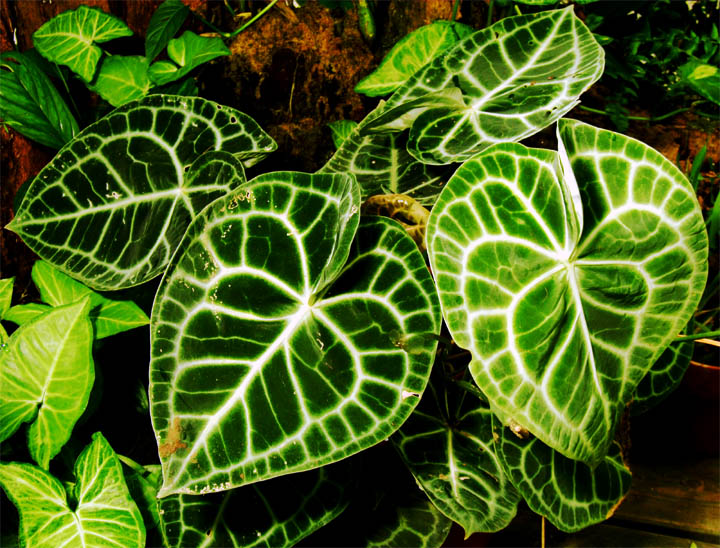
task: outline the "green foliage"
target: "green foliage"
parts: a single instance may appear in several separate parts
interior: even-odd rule
[[[151,18],[148,26],[145,43],[145,56],[148,62],[152,62],[157,56],[167,45],[180,28],[188,15],[189,9],[179,0],[166,0],[156,9]]]
[[[168,55],[171,61],[157,61],[150,66],[148,76],[157,85],[162,85],[180,79],[196,67],[220,56],[229,55],[229,51],[220,38],[214,38],[201,37],[190,31],[185,31],[180,38],[170,40],[167,47]]]
[[[99,94],[113,106],[117,107],[141,98],[147,94],[152,84],[148,76],[148,62],[146,58],[139,56],[126,56],[114,55],[105,57],[101,65],[94,83],[88,87]]]

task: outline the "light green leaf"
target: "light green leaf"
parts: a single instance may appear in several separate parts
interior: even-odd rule
[[[57,308],[31,322],[20,327],[11,337],[7,346],[0,354],[0,384],[3,388],[0,394],[0,441],[7,439],[23,422],[32,422],[28,430],[28,446],[32,457],[42,468],[47,469],[50,461],[68,440],[74,425],[86,407],[94,377],[94,370],[91,352],[92,344],[92,328],[88,316],[90,305],[89,299],[85,298],[79,302]]]
[[[130,497],[122,475],[120,464],[113,450],[100,433],[96,433],[91,444],[87,446],[77,459],[74,470],[76,480],[74,491],[70,497],[61,483],[47,472],[34,466],[23,463],[0,463],[0,483],[10,499],[18,509],[21,519],[20,544],[37,548],[55,548],[63,546],[81,546],[85,548],[106,548],[110,546],[141,547],[145,545],[145,531],[139,511]],[[68,499],[78,501],[75,507],[71,508]]]
[[[93,85],[87,87],[96,92],[113,106],[118,107],[135,100],[140,99],[146,95],[150,88],[150,81],[148,77],[148,62],[143,56],[126,56],[115,55],[106,57],[102,62],[96,79]]]
[[[50,61],[67,66],[87,82],[91,81],[103,52],[95,43],[102,43],[117,38],[132,35],[132,31],[120,19],[97,8],[81,6],[74,10],[68,10],[58,15],[41,26],[33,35],[33,42],[37,51]]]
[[[357,122],[349,120],[336,120],[338,121],[331,122],[327,124],[331,131],[333,142],[336,148],[339,148],[345,140],[357,126]]]
[[[717,104],[720,104],[720,70],[717,66],[699,62],[693,60],[679,67],[678,72],[682,80],[695,91],[707,99]]]
[[[448,327],[456,343],[472,352],[470,368],[475,381],[488,398],[492,408],[506,423],[512,420],[567,457],[595,464],[604,458],[610,446],[618,420],[641,379],[690,318],[703,291],[707,274],[707,239],[695,193],[681,172],[657,152],[630,138],[573,121],[560,122],[561,153],[526,148],[516,144],[500,144],[463,165],[448,183],[432,212],[427,229],[428,251]]]
[[[678,341],[670,344],[656,361],[639,384],[636,390],[631,409],[632,415],[638,415],[654,407],[670,395],[680,384],[690,364],[694,347],[693,341]]]
[[[245,178],[209,180],[193,176],[196,168],[190,168],[205,152],[225,151],[247,166],[254,164],[276,148],[275,142],[248,116],[238,111],[199,98],[153,95],[121,107],[87,128],[60,151],[32,182],[12,222],[6,226],[21,236],[33,251],[62,271],[94,289],[118,289],[140,284],[160,274],[167,264],[189,222],[204,206],[241,183]]]
[[[181,78],[197,66],[221,56],[230,55],[230,51],[218,37],[201,37],[190,31],[185,31],[180,38],[170,40],[168,47],[168,55],[172,62],[166,61],[157,61],[150,66],[149,73],[150,79],[157,85],[162,85]]]
[[[619,445],[615,442],[611,446],[609,454],[593,468],[581,462],[568,459],[535,438],[521,439],[508,428],[501,427],[496,419],[495,428],[497,453],[513,482],[533,511],[545,517],[561,531],[574,532],[610,518],[630,488],[631,476],[629,469],[624,465]]]
[[[7,52],[0,55],[0,118],[20,133],[37,142],[58,150],[79,131],[78,124],[64,101],[46,74],[36,66],[29,57],[18,52]]]
[[[13,277],[0,279],[0,319],[7,319],[6,314],[11,307],[11,303],[14,283],[15,278]]]
[[[474,31],[471,27],[457,22],[438,20],[417,29],[407,35],[395,44],[376,69],[356,85],[355,91],[372,97],[391,93],[404,83],[419,69],[440,53]]]
[[[30,303],[25,305],[16,305],[12,307],[3,315],[2,319],[12,322],[18,325],[22,325],[51,310],[50,306],[37,303]]]
[[[479,399],[456,387],[447,385],[442,374],[435,374],[418,407],[392,438],[401,456],[417,481],[430,500],[443,514],[463,527],[467,537],[476,532],[493,532],[505,528],[515,516],[520,496],[511,483],[495,453],[492,429],[492,412]]]
[[[90,318],[95,329],[95,338],[98,339],[148,324],[150,319],[133,301],[117,301],[106,298],[64,274],[45,261],[37,261],[33,267],[31,275],[43,301],[53,306],[59,306],[72,303],[89,296],[90,300]]]
[[[158,290],[151,322],[151,412],[163,466],[164,483],[160,496],[176,493],[208,493],[325,465],[353,454],[386,439],[410,414],[427,382],[439,328],[439,313],[431,278],[416,245],[396,222],[381,218],[365,221],[350,248],[358,225],[359,195],[355,182],[349,176],[282,172],[263,175],[209,206],[190,226]]]
[[[498,142],[517,141],[535,133],[557,120],[576,105],[578,96],[601,76],[604,65],[604,54],[591,33],[574,14],[571,6],[565,9],[506,18],[463,39],[417,72],[390,97],[382,112],[387,116],[396,108],[405,115],[403,104],[451,87],[460,88],[464,102],[463,106],[427,106],[414,112],[414,118],[404,124],[410,131],[407,149],[412,156],[425,163],[443,164],[465,160]]]
[[[146,58],[150,63],[164,49],[170,40],[180,28],[188,15],[189,9],[179,0],[166,0],[156,9],[152,16],[148,25],[145,42],[145,54]]]
[[[348,484],[353,481],[355,469],[351,460],[347,460],[318,469],[276,478],[256,484],[224,492],[205,495],[173,495],[160,499],[158,503],[162,514],[163,532],[166,545],[170,548],[216,547],[220,548],[287,547],[293,546],[299,541],[331,521],[344,510],[348,503]]]

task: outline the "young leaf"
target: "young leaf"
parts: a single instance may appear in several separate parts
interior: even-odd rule
[[[238,111],[198,98],[153,95],[119,108],[84,130],[55,157],[32,182],[13,221],[6,226],[21,236],[29,247],[57,268],[95,289],[118,289],[140,284],[158,275],[166,266],[190,220],[206,205],[242,182],[245,177],[223,180],[190,179],[192,165],[204,152],[225,151],[247,166],[254,164],[276,148],[275,142],[248,116]]]
[[[100,433],[96,433],[91,444],[87,446],[77,459],[74,470],[76,481],[72,498],[78,502],[72,509],[68,501],[68,494],[60,481],[43,470],[25,463],[0,463],[0,483],[10,499],[18,509],[21,519],[20,544],[41,548],[52,548],[62,546],[81,546],[89,548],[97,548],[111,546],[140,547],[145,545],[145,531],[139,511],[129,495],[118,459],[109,444]]]
[[[115,55],[105,57],[102,62],[95,82],[87,87],[96,92],[113,106],[118,107],[132,101],[140,99],[146,95],[150,88],[150,81],[148,77],[148,61],[142,56],[126,56]]]
[[[86,407],[94,377],[94,370],[91,352],[92,344],[92,328],[88,316],[90,306],[89,297],[76,303],[56,308],[33,321],[20,327],[11,337],[7,346],[0,355],[0,383],[3,389],[0,395],[0,441],[7,439],[23,422],[32,422],[28,432],[28,446],[32,457],[42,468],[47,469],[50,461],[68,440],[74,425]]]
[[[327,124],[331,131],[333,142],[336,148],[339,148],[345,140],[357,126],[357,122],[349,120],[336,120],[338,121],[331,122]]]
[[[89,296],[90,300],[90,317],[95,329],[95,338],[99,339],[144,325],[149,324],[149,318],[133,301],[117,301],[106,298],[64,274],[44,261],[37,261],[33,267],[31,275],[43,301],[53,306],[59,306],[72,303]]]
[[[388,437],[409,416],[426,384],[439,328],[439,313],[431,278],[416,245],[395,222],[381,218],[363,223],[350,250],[358,224],[359,194],[355,182],[346,175],[307,174],[283,172],[263,175],[207,207],[188,229],[158,291],[151,322],[151,412],[163,466],[164,484],[160,494],[213,492],[328,464],[367,448]]]
[[[638,415],[652,408],[662,401],[676,389],[682,380],[690,364],[694,347],[693,341],[678,341],[670,344],[656,361],[639,384],[634,395],[631,411],[633,415]]]
[[[511,419],[569,458],[595,463],[603,459],[611,443],[616,424],[641,379],[689,319],[703,291],[707,274],[707,239],[695,194],[679,170],[655,151],[638,141],[573,121],[560,122],[561,158],[567,148],[566,169],[559,170],[557,154],[513,144],[498,145],[463,165],[447,185],[432,212],[427,228],[428,250],[447,324],[457,344],[472,351],[471,373],[493,408],[506,422]]]
[[[492,413],[479,399],[460,389],[445,385],[442,375],[437,375],[431,382],[418,407],[392,438],[401,456],[424,492],[441,512],[464,528],[466,537],[476,532],[494,532],[506,527],[515,516],[520,496],[511,483],[495,453],[492,429]]]
[[[102,50],[94,43],[102,43],[117,38],[132,35],[132,31],[120,19],[97,8],[81,6],[76,9],[63,12],[42,25],[33,35],[33,42],[37,51],[50,61],[67,66],[88,83],[93,79],[97,65],[102,55]]]
[[[299,541],[331,521],[345,509],[349,500],[348,484],[353,481],[355,470],[351,458],[341,462],[314,470],[290,475],[229,491],[200,496],[194,495],[172,495],[158,500],[162,515],[163,533],[166,545],[170,548],[185,548],[195,546],[226,548],[259,548],[269,546],[276,548],[293,546]]]
[[[0,279],[0,319],[6,319],[6,315],[11,306],[12,295],[15,277],[8,278]]]
[[[49,311],[52,307],[37,303],[30,303],[25,305],[16,305],[11,307],[2,317],[3,320],[9,321],[19,325],[23,325],[31,321],[41,315]]]
[[[201,37],[190,31],[185,31],[180,38],[170,40],[168,47],[168,56],[174,62],[164,61],[157,61],[150,66],[149,77],[156,85],[162,85],[181,78],[199,65],[221,56],[230,55],[230,52],[219,37]]]
[[[466,36],[474,32],[472,27],[456,22],[438,20],[413,31],[397,42],[375,70],[361,80],[355,87],[355,91],[372,97],[388,94],[394,91],[408,80],[414,73],[437,55],[444,51]]]
[[[145,42],[145,56],[148,62],[152,62],[165,47],[182,25],[190,10],[179,0],[166,0],[156,9],[151,18],[148,27]]]
[[[27,56],[17,52],[7,52],[0,55],[0,117],[6,123],[25,136],[46,146],[59,149],[79,132],[78,124],[64,101],[46,74],[41,71]]]
[[[699,94],[709,100],[716,104],[720,104],[720,69],[716,66],[703,63],[693,60],[679,67],[678,72],[683,81]]]
[[[442,164],[466,160],[496,142],[517,141],[535,133],[557,120],[577,104],[577,97],[601,76],[604,65],[604,54],[591,33],[569,8],[505,18],[490,27],[470,35],[433,60],[415,74],[390,97],[383,111],[385,116],[408,102],[453,86],[459,89],[465,103],[461,105],[436,107],[431,104],[415,111],[414,118],[404,124],[410,131],[407,149],[413,157],[425,163]]]

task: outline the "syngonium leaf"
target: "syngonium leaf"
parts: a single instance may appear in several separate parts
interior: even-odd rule
[[[116,38],[133,35],[132,31],[120,19],[97,8],[81,6],[76,9],[63,12],[42,25],[33,35],[33,42],[38,52],[51,61],[67,66],[87,82],[92,81],[98,63],[103,53],[101,48],[96,45]]]
[[[164,484],[160,494],[213,492],[327,464],[349,456],[389,437],[411,413],[427,381],[439,327],[439,310],[430,276],[416,245],[395,222],[380,218],[364,221],[358,231],[359,191],[351,176],[283,172],[263,175],[207,207],[189,228],[159,288],[151,319],[151,412],[163,466]]]
[[[29,55],[16,52],[7,52],[0,55],[0,117],[6,123],[25,136],[51,148],[59,149],[79,132],[78,124],[64,101],[46,74],[38,68]]]
[[[0,279],[0,319],[5,319],[5,315],[11,307],[11,303],[14,283],[15,278],[13,277]]]
[[[34,265],[32,271],[32,278],[38,290],[43,301],[53,306],[60,306],[78,301],[88,296],[90,297],[90,308],[89,315],[94,327],[94,335],[96,339],[102,338],[148,324],[150,320],[143,311],[132,301],[118,301],[109,299],[91,290],[87,287],[64,274],[44,261],[37,261]]]
[[[546,445],[536,438],[521,438],[495,420],[494,425],[497,453],[510,478],[532,510],[545,517],[558,528],[566,532],[574,532],[607,519],[612,515],[630,488],[631,474],[628,468],[624,465],[620,448],[616,442],[612,444],[608,455],[593,468],[581,462],[566,458]]]
[[[108,443],[100,433],[96,433],[91,444],[86,447],[77,459],[74,469],[76,481],[71,492],[67,492],[59,480],[43,470],[25,463],[0,463],[0,483],[20,513],[20,544],[40,548],[56,548],[62,546],[81,546],[87,548],[105,548],[109,546],[140,547],[145,545],[145,531],[140,514],[127,489],[117,457]],[[69,499],[78,503],[71,506]]]
[[[92,346],[92,328],[89,318],[90,299],[86,297],[76,303],[59,307],[18,328],[0,354],[0,384],[3,388],[0,394],[0,441],[7,439],[23,422],[32,422],[28,430],[28,446],[32,457],[42,468],[47,469],[50,461],[60,450],[69,438],[74,425],[86,407],[94,379],[94,370],[91,352]]]
[[[448,328],[459,345],[472,351],[471,373],[495,411],[505,422],[512,420],[567,457],[597,464],[609,450],[616,424],[641,379],[689,319],[703,291],[707,274],[707,238],[695,193],[679,169],[645,144],[618,134],[569,120],[559,123],[560,154],[511,144],[498,145],[463,165],[447,185],[432,212],[427,228],[428,250]]]
[[[339,148],[345,140],[352,132],[357,127],[358,123],[350,120],[336,120],[338,121],[331,122],[327,124],[331,131],[333,142],[336,148]]]
[[[634,395],[631,411],[633,415],[638,415],[652,408],[669,396],[679,385],[690,364],[694,347],[693,341],[678,341],[670,344],[656,361],[639,384]]]
[[[592,34],[574,14],[571,6],[565,9],[506,18],[465,38],[435,58],[416,73],[390,97],[382,112],[384,121],[379,128],[370,123],[365,126],[365,131],[378,131],[388,127],[387,121],[395,111],[406,118],[401,126],[410,128],[407,150],[416,160],[432,164],[445,164],[465,160],[497,142],[517,141],[535,133],[557,120],[577,104],[577,97],[601,76],[604,65],[604,53]],[[406,117],[406,103],[449,89],[457,87],[463,103],[435,105],[430,101],[421,108],[415,109],[411,118]]]
[[[16,305],[11,307],[2,317],[2,319],[12,322],[18,325],[22,325],[34,319],[50,310],[50,306],[45,305],[38,303],[30,303],[25,305]]]
[[[165,47],[182,25],[186,18],[189,12],[188,7],[183,4],[181,0],[165,0],[154,12],[149,22],[145,42],[145,56],[150,63]]]
[[[96,79],[93,84],[87,87],[96,92],[113,106],[118,107],[132,101],[140,99],[146,95],[150,88],[150,81],[148,75],[148,60],[141,56],[128,56],[114,55],[105,57],[101,64]]]
[[[716,66],[693,60],[679,67],[678,72],[683,81],[698,93],[716,104],[720,104],[720,69]]]
[[[63,148],[32,182],[12,222],[6,226],[21,236],[31,249],[55,267],[94,289],[120,289],[140,284],[160,274],[167,264],[189,222],[206,205],[244,181],[243,166],[251,166],[276,148],[275,143],[248,115],[203,99],[160,95],[151,95],[139,101],[127,104],[87,128]]]
[[[217,547],[221,548],[284,547],[293,546],[299,541],[331,521],[346,508],[349,497],[348,486],[354,479],[354,467],[351,458],[341,462],[317,469],[290,475],[220,493],[201,495],[171,495],[158,501],[161,514],[165,543],[170,548]]]
[[[230,51],[219,37],[201,37],[190,31],[185,31],[179,38],[170,40],[167,49],[168,55],[172,62],[168,61],[157,61],[150,66],[149,77],[157,85],[163,85],[181,78],[199,65],[221,56],[230,55]]]
[[[375,70],[358,82],[354,91],[370,96],[378,96],[390,93],[406,82],[413,74],[430,60],[466,36],[473,32],[472,27],[452,21],[438,20],[414,30],[397,42]]]
[[[520,496],[510,481],[495,453],[492,430],[492,414],[485,403],[451,384],[435,371],[433,377],[418,407],[393,437],[393,441],[416,480],[435,506],[449,518],[462,526],[468,536],[476,532],[494,532],[506,527],[515,516]]]

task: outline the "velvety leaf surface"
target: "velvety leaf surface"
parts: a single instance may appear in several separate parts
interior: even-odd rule
[[[148,324],[150,320],[144,312],[132,301],[119,301],[109,299],[91,290],[87,287],[64,274],[44,261],[37,261],[33,266],[31,275],[43,301],[53,306],[59,306],[72,303],[89,296],[90,300],[90,310],[89,315],[94,327],[94,337],[98,339]],[[24,314],[36,312],[37,309],[23,309]]]
[[[141,547],[145,545],[145,531],[139,511],[130,497],[122,475],[120,464],[113,450],[100,433],[96,433],[91,444],[87,446],[76,461],[74,470],[76,481],[72,498],[77,504],[74,509],[70,507],[65,489],[58,480],[43,470],[25,463],[0,463],[0,483],[20,513],[20,544],[40,548],[55,548],[65,546],[81,546],[85,548],[106,548],[110,546]]]
[[[94,379],[94,369],[91,352],[92,346],[92,327],[88,316],[90,304],[88,297],[73,304],[59,307],[18,328],[0,354],[0,440],[4,440],[14,433],[23,422],[32,422],[28,430],[28,445],[32,458],[42,467],[47,469],[50,461],[68,440],[74,425],[86,407]]]
[[[472,27],[456,22],[438,20],[417,29],[408,34],[395,44],[376,69],[356,84],[355,91],[373,97],[391,93],[404,83],[419,69],[440,53],[474,31]]]
[[[270,546],[277,548],[294,546],[297,542],[328,523],[344,510],[348,503],[348,484],[353,480],[354,468],[350,460],[344,461],[318,469],[290,475],[220,493],[201,495],[171,495],[159,500],[165,540],[169,548],[217,547],[222,548],[260,548]]]
[[[694,347],[694,341],[678,341],[670,344],[656,361],[639,384],[634,395],[631,411],[633,415],[640,414],[652,408],[662,401],[676,389],[682,380],[690,364]]]
[[[96,92],[113,106],[118,107],[132,101],[140,99],[146,95],[150,88],[150,81],[148,75],[148,62],[143,56],[129,56],[113,55],[105,58],[102,62],[95,82],[89,88]]]
[[[593,468],[581,462],[568,459],[533,437],[526,439],[519,438],[508,428],[502,427],[496,419],[495,426],[497,453],[512,481],[532,510],[545,517],[558,528],[567,532],[573,532],[603,521],[611,516],[630,488],[631,476],[629,469],[624,465],[619,445],[615,442],[611,445],[609,454]]]
[[[0,118],[23,135],[37,142],[55,149],[59,149],[79,132],[78,124],[64,101],[46,74],[35,65],[27,56],[17,52],[7,52],[0,55]]]
[[[455,87],[463,99],[459,104],[436,106],[432,103],[417,109],[402,126],[411,128],[407,148],[412,156],[425,163],[444,164],[466,160],[496,142],[520,140],[553,123],[576,105],[578,96],[601,76],[604,65],[604,54],[591,33],[574,14],[572,6],[564,9],[506,18],[463,39],[417,72],[391,96],[384,108],[385,117],[397,108],[405,115],[403,103]]]
[[[499,145],[463,165],[447,185],[429,219],[428,249],[448,327],[457,343],[472,352],[471,372],[496,413],[505,421],[513,420],[568,457],[598,463],[608,451],[618,419],[645,373],[687,322],[703,291],[707,271],[707,239],[694,191],[676,167],[646,145],[623,136],[570,120],[560,124],[562,155],[512,144]]]
[[[222,151],[230,154],[247,166],[254,164],[276,148],[276,144],[251,118],[240,112],[199,98],[152,95],[139,101],[127,104],[87,128],[60,151],[32,182],[13,221],[6,227],[19,234],[32,250],[59,269],[95,289],[119,289],[139,284],[156,276],[164,269],[191,219],[207,204],[241,183],[245,177],[209,179],[193,176],[191,166],[203,155]],[[229,169],[239,171],[243,168],[232,165]]]
[[[477,398],[458,388],[446,385],[441,374],[435,374],[418,407],[393,437],[393,441],[416,480],[435,506],[450,519],[460,524],[468,536],[476,532],[494,532],[506,527],[515,515],[520,496],[511,483],[495,453],[492,428],[492,414],[485,404]]]
[[[183,4],[181,0],[166,0],[156,9],[152,16],[148,25],[145,43],[145,56],[150,63],[165,48],[170,40],[180,28],[185,20],[189,12],[188,7]]]
[[[220,56],[230,55],[230,52],[219,37],[201,37],[190,31],[185,31],[180,38],[170,40],[167,49],[169,58],[173,61],[157,61],[150,66],[149,77],[156,85],[162,85],[180,79],[196,67]]]
[[[387,438],[409,416],[426,384],[439,330],[439,311],[431,279],[415,244],[394,221],[378,218],[363,223],[350,249],[358,224],[359,192],[351,176],[283,172],[263,175],[209,206],[188,230],[162,282],[152,313],[151,412],[163,466],[164,482],[161,497],[173,493],[204,493],[218,491],[284,474],[310,469],[342,459]]]
[[[122,20],[95,7],[81,6],[74,10],[64,11],[41,26],[33,35],[33,43],[38,52],[50,61],[67,66],[88,83],[92,80],[98,63],[102,55],[102,50],[94,43],[101,43],[117,38],[132,35],[132,32]]]

